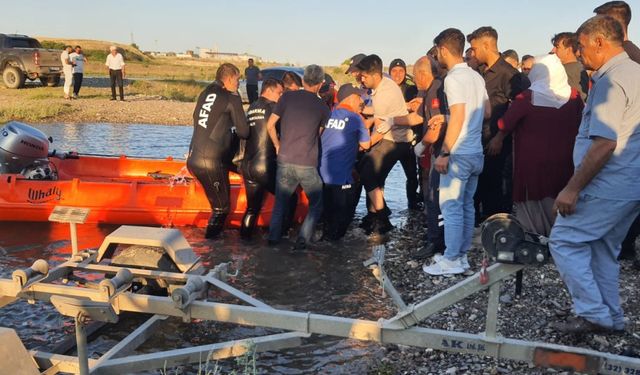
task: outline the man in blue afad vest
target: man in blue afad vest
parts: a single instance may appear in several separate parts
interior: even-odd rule
[[[560,332],[578,334],[601,331],[623,331],[626,324],[620,302],[618,277],[620,266],[617,259],[626,233],[640,209],[640,66],[631,60],[623,48],[624,34],[621,24],[610,16],[596,16],[583,23],[577,32],[581,57],[585,68],[594,71],[591,78],[593,83],[583,114],[573,153],[575,172],[565,188],[557,196],[555,203],[558,215],[550,235],[550,249],[559,272],[571,296],[576,317],[554,326]]]
[[[321,137],[321,148],[320,173],[324,183],[323,193],[324,211],[324,227],[323,238],[330,240],[337,240],[343,237],[352,218],[351,209],[354,200],[360,197],[354,197],[353,180],[352,173],[359,148],[366,150],[370,148],[370,136],[360,112],[365,104],[362,98],[365,94],[365,90],[357,88],[350,84],[345,84],[340,87],[338,94],[339,105],[333,110]]]

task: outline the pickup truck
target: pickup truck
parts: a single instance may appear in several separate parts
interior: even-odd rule
[[[9,34],[0,34],[0,73],[6,87],[13,89],[22,88],[26,80],[34,80],[39,78],[44,86],[57,86],[60,81],[62,69],[62,65],[60,58],[61,51],[50,49],[44,49],[38,41],[25,35]]]

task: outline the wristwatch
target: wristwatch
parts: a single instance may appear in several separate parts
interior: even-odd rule
[[[449,157],[450,155],[450,153],[449,152],[441,151],[439,154],[439,156],[445,157]]]

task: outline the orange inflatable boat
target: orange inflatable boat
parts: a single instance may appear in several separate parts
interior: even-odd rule
[[[64,159],[50,158],[50,163],[58,176],[58,180],[43,180],[27,179],[17,174],[0,174],[0,221],[47,221],[49,215],[56,205],[84,207],[91,209],[87,222],[94,223],[152,225],[173,226],[206,226],[210,213],[210,207],[202,187],[187,171],[185,161],[131,158],[124,156],[117,157],[80,155],[77,159]],[[242,177],[230,172],[231,192],[231,207],[226,227],[239,227],[246,207],[246,197]],[[268,193],[257,225],[267,226],[272,212],[274,197]],[[307,211],[308,201],[300,191],[295,220],[300,223]]]

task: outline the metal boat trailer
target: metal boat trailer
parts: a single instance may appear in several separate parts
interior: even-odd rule
[[[0,308],[19,299],[49,302],[62,314],[75,319],[77,356],[72,356],[25,349],[13,330],[0,327],[0,362],[4,372],[15,374],[119,374],[206,362],[244,355],[248,350],[271,351],[300,345],[303,339],[313,334],[320,334],[382,343],[412,346],[526,362],[537,366],[576,371],[591,374],[640,374],[640,359],[574,347],[506,338],[499,335],[497,329],[500,286],[502,282],[524,268],[525,264],[496,263],[453,286],[417,304],[406,305],[384,272],[384,246],[374,246],[372,258],[365,262],[399,309],[395,317],[373,321],[275,309],[224,282],[229,273],[229,264],[222,264],[205,273],[198,258],[180,232],[175,229],[123,226],[106,237],[98,250],[77,251],[77,239],[72,237],[73,253],[66,261],[50,270],[45,260],[37,260],[30,268],[13,271],[11,279],[0,279]],[[188,323],[195,319],[279,329],[287,332],[260,337],[143,354],[134,354],[135,350],[146,341],[167,317],[177,317]],[[474,294],[487,289],[489,293],[485,332],[477,334],[418,327],[421,321]],[[89,321],[115,323],[123,312],[153,314],[149,319],[98,359],[88,358],[86,327]],[[503,220],[496,226],[483,229],[483,244],[486,237],[495,244],[491,253],[509,261],[508,249],[528,247]],[[168,261],[174,270],[167,271],[138,266],[123,266],[117,251],[150,254],[157,264]],[[51,219],[71,223],[75,235],[75,224],[82,222],[82,210],[62,207]],[[244,305],[209,301],[207,297],[209,289],[219,289],[242,301]],[[105,278],[98,283],[71,284],[79,278],[74,272],[102,274]],[[145,295],[142,289],[134,292],[133,287],[147,284],[163,288],[168,296]],[[510,258],[512,262],[530,254],[528,250]]]

